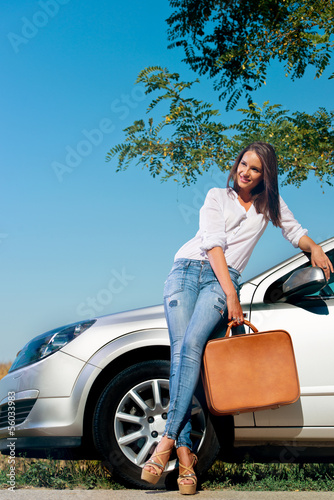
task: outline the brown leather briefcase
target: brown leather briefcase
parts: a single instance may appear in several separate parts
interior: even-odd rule
[[[231,336],[231,329],[234,322],[229,323],[225,337],[209,341],[206,346],[203,358],[202,378],[209,411],[216,415],[225,415],[269,409],[273,409],[296,402],[300,395],[300,390],[297,370],[291,337],[288,332],[281,330],[259,332],[252,324],[245,320],[244,323],[252,329],[252,333]]]

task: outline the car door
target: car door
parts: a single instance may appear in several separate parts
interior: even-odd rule
[[[282,270],[278,270],[261,282],[254,293],[251,307],[250,320],[259,330],[285,329],[290,333],[294,348],[301,390],[301,398],[295,403],[275,410],[259,411],[254,414],[258,435],[269,435],[264,429],[270,427],[270,434],[273,439],[285,439],[292,438],[296,439],[323,440],[334,436],[334,364],[333,360],[334,344],[334,276],[332,275],[328,284],[322,291],[310,296],[306,296],[286,302],[279,300],[280,291],[282,282],[290,275],[291,271],[282,276]],[[298,266],[298,259],[296,269],[308,265],[302,255]],[[334,250],[327,253],[334,262]]]

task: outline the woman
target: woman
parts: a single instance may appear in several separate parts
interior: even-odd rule
[[[204,204],[200,211],[200,226],[196,236],[185,244],[176,254],[174,264],[165,284],[164,293],[165,312],[169,331],[171,347],[170,403],[165,430],[162,438],[150,459],[146,463],[142,472],[142,479],[154,484],[158,481],[165,468],[174,445],[177,449],[180,474],[178,480],[179,489],[182,494],[195,494],[197,481],[194,471],[197,459],[193,452],[190,438],[192,397],[198,381],[203,351],[206,343],[214,328],[219,324],[233,320],[239,325],[243,324],[243,314],[239,299],[239,289],[238,280],[247,263],[256,244],[270,220],[276,226],[281,227],[283,235],[296,247],[311,254],[311,264],[323,268],[327,281],[334,269],[330,261],[319,245],[307,236],[307,231],[302,228],[279,195],[277,163],[275,152],[271,144],[256,142],[244,149],[239,155],[230,173],[226,189],[214,188],[209,191]],[[232,180],[234,187],[228,187]]]

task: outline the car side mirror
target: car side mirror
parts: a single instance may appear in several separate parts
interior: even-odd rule
[[[310,295],[315,293],[319,291],[326,286],[327,282],[324,273],[322,269],[318,267],[310,267],[306,268],[299,269],[291,274],[289,278],[284,282],[282,286],[283,296],[285,298]]]

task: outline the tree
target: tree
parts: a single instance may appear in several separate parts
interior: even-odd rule
[[[159,67],[149,68],[140,72],[137,82],[145,83],[147,95],[157,91],[158,97],[152,100],[148,108],[149,113],[163,102],[169,106],[165,115],[161,110],[157,125],[151,116],[146,124],[144,120],[139,120],[125,130],[125,141],[111,149],[107,156],[107,162],[118,155],[118,171],[126,168],[133,162],[146,166],[153,176],[161,176],[162,180],[173,178],[186,186],[213,165],[217,165],[223,171],[229,169],[240,150],[251,142],[261,140],[272,143],[276,149],[282,182],[299,186],[312,171],[320,181],[330,184],[334,173],[334,139],[333,124],[334,112],[321,108],[312,115],[302,112],[295,112],[291,114],[280,105],[270,105],[268,101],[261,107],[253,102],[252,94],[264,84],[270,62],[275,58],[282,63],[287,75],[294,79],[303,77],[307,66],[315,67],[315,76],[319,79],[330,62],[334,31],[334,11],[333,0],[307,0],[302,2],[290,0],[169,0],[174,12],[168,19],[170,47],[183,46],[185,53],[185,62],[201,75],[208,74],[214,81],[214,89],[221,91],[220,98],[226,100],[226,110],[233,109],[243,93],[248,101],[248,108],[238,110],[242,115],[241,121],[228,127],[215,120],[219,112],[213,109],[211,104],[188,97],[187,93],[198,80],[191,82],[180,81],[179,75]]]
[[[241,95],[245,94],[248,104],[252,104],[252,93],[264,84],[270,62],[275,59],[283,63],[286,76],[290,75],[292,79],[301,78],[308,66],[314,66],[316,78],[320,77],[330,62],[333,45],[334,23],[334,11],[333,0],[308,0],[304,1],[286,0],[170,0],[171,7],[175,9],[172,15],[167,19],[170,47],[183,47],[185,54],[185,61],[193,70],[201,75],[207,75],[214,80],[214,88],[221,91],[220,98],[227,101],[226,110],[234,108]]]
[[[151,112],[159,105],[167,109],[167,114],[160,113],[157,125],[151,116],[147,122],[139,120],[124,130],[126,138],[124,142],[113,147],[107,155],[107,162],[118,156],[117,171],[125,170],[133,162],[148,168],[153,177],[161,176],[162,180],[172,178],[187,186],[215,164],[223,171],[228,170],[240,151],[251,142],[260,140],[274,144],[278,158],[279,170],[283,184],[292,184],[299,186],[312,171],[318,179],[331,185],[331,178],[334,174],[334,113],[321,108],[312,115],[301,112],[295,112],[291,114],[280,105],[269,105],[269,101],[261,108],[252,102],[247,109],[241,109],[242,118],[238,124],[226,126],[215,118],[220,114],[210,104],[187,96],[192,87],[198,80],[191,82],[180,81],[180,75],[159,67],[151,67],[140,72],[136,83],[144,83],[147,95],[155,91],[159,95],[151,101],[147,111]]]

